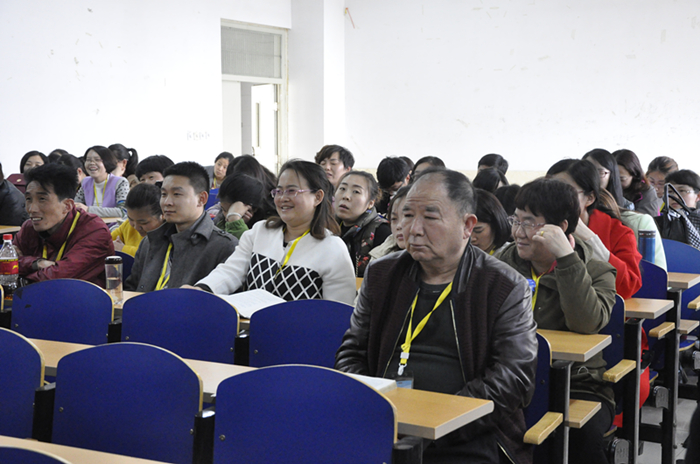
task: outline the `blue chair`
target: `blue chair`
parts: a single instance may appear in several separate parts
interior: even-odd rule
[[[57,370],[52,441],[58,444],[173,463],[192,464],[193,439],[191,433],[196,415],[202,407],[202,383],[199,377],[181,358],[161,348],[137,343],[112,343],[82,350],[63,357],[58,363]]]
[[[122,318],[122,340],[126,341],[147,343],[167,349],[185,358],[233,364],[235,339],[238,333],[238,314],[234,307],[218,296],[198,290],[176,288],[147,293],[131,298],[124,304]]]
[[[341,343],[344,334],[350,326],[350,318],[353,311],[353,307],[343,303],[325,300],[298,300],[274,305],[256,312],[252,316],[250,322],[250,366],[261,367],[282,364],[305,364],[333,368],[335,361],[335,354]]]
[[[397,421],[394,406],[382,395],[363,383],[337,371],[312,366],[290,365],[258,369],[226,379],[218,387],[216,405],[214,463],[328,463],[343,464],[391,462],[393,444],[396,438]]]
[[[700,274],[700,250],[684,243],[667,239],[663,239],[663,245],[666,255],[668,272],[676,272]],[[700,286],[697,286],[683,291],[681,306],[681,318],[685,319],[700,320],[700,315],[698,311],[688,309],[688,304],[700,295]]]
[[[43,356],[36,346],[20,334],[0,327],[0,435],[22,438],[30,438],[32,434],[33,406],[35,390],[43,385],[44,378],[44,360]],[[1,458],[0,462],[4,462]]]
[[[214,188],[209,191],[209,196],[205,207],[205,211],[219,202],[218,194],[219,190],[218,188]]]
[[[113,318],[113,301],[105,290],[92,283],[75,279],[57,279],[34,283],[15,291],[12,312],[12,328],[26,337],[57,341],[95,345],[106,343],[109,325]]]
[[[12,447],[4,447],[0,447],[0,463],[5,464],[70,464],[70,462],[65,460],[62,458],[43,451]]]
[[[134,262],[134,257],[126,253],[119,251],[115,251],[115,256],[118,256],[122,258],[122,281],[124,281],[130,276]]]

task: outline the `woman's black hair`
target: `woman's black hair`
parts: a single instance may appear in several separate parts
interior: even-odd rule
[[[20,162],[20,173],[24,173],[24,166],[28,159],[33,156],[38,156],[42,159],[44,164],[49,164],[49,160],[47,156],[42,153],[38,151],[30,151],[23,156]]]
[[[621,149],[612,153],[616,160],[618,165],[624,167],[630,174],[633,178],[631,185],[627,189],[623,189],[624,197],[633,202],[639,200],[641,194],[650,187],[646,178],[645,173],[636,154],[630,150],[626,149]]]
[[[646,174],[657,171],[661,173],[665,176],[673,172],[678,171],[678,165],[675,160],[669,157],[664,156],[660,156],[653,159],[650,163],[647,170]]]
[[[397,190],[395,194],[391,199],[388,205],[387,212],[387,219],[390,219],[393,209],[394,205],[400,200],[405,197],[410,190],[411,186],[403,186]]]
[[[137,151],[132,148],[127,148],[123,145],[118,143],[109,146],[108,148],[114,153],[118,161],[128,160],[126,166],[123,177],[127,178],[131,175],[135,175],[136,168],[139,162],[138,155]]]
[[[496,249],[500,248],[509,239],[511,232],[511,227],[508,222],[508,216],[505,210],[497,198],[492,193],[479,188],[475,189],[477,203],[476,214],[478,221],[489,224],[494,235],[493,247]]]
[[[50,163],[56,163],[60,161],[61,157],[69,154],[66,150],[62,149],[58,148],[60,149],[55,149],[51,152],[49,154],[47,157]]]
[[[230,164],[234,159],[234,155],[229,152],[224,151],[219,154],[215,159],[215,164],[218,160],[222,159],[226,159]]]
[[[482,157],[479,161],[477,166],[485,166],[495,168],[505,175],[507,172],[509,165],[506,159],[502,156],[498,154],[487,154]]]
[[[347,177],[350,175],[355,175],[359,176],[363,178],[367,181],[368,187],[368,199],[371,201],[378,202],[382,196],[382,192],[377,181],[374,176],[370,173],[365,171],[353,171],[351,170],[342,175],[338,182],[338,185]]]
[[[324,170],[317,164],[302,160],[295,159],[286,162],[279,171],[280,176],[287,170],[292,170],[300,177],[306,181],[310,189],[314,192],[321,190],[325,193],[321,202],[316,206],[313,218],[311,222],[310,233],[313,237],[320,240],[324,238],[326,229],[330,230],[333,234],[338,235],[340,232],[340,228],[334,217],[331,199],[333,196],[333,187],[328,178]],[[285,225],[281,218],[277,216],[272,216],[266,222],[266,228],[280,228]]]
[[[266,219],[277,214],[273,199],[269,194],[272,189],[276,188],[277,179],[272,173],[267,170],[252,155],[243,155],[234,158],[228,165],[226,173],[227,177],[235,173],[240,173],[245,174],[258,180],[262,183],[264,189],[265,195],[263,195],[263,205],[253,218],[256,222],[261,219]]]
[[[600,190],[600,179],[598,171],[594,164],[588,160],[565,159],[554,164],[547,172],[546,176],[551,177],[562,172],[566,172],[581,189],[585,195],[594,194],[594,201],[586,208],[589,214],[595,209],[603,212],[613,218],[620,220],[619,213],[604,205],[600,200],[601,195]]]
[[[593,159],[605,169],[610,172],[609,176],[608,185],[606,189],[612,196],[619,207],[625,207],[626,202],[623,193],[619,176],[619,171],[617,162],[614,156],[609,151],[602,149],[593,149],[585,154],[583,158],[584,160]]]
[[[510,184],[512,185],[503,186],[497,189],[494,194],[501,204],[506,212],[508,216],[513,215],[515,210],[515,205],[514,200],[517,194],[521,187],[517,184]]]
[[[134,210],[147,209],[151,216],[161,216],[162,212],[160,204],[161,192],[161,188],[153,184],[143,183],[139,183],[129,190],[125,203],[125,207]]]
[[[248,175],[241,173],[235,173],[226,177],[219,188],[218,197],[220,201],[226,201],[232,203],[239,201],[253,208],[254,213],[260,208],[263,203],[263,198],[265,195],[269,196],[269,192],[264,192],[263,184],[257,179]]]
[[[503,173],[495,168],[487,168],[479,171],[472,182],[475,188],[479,188],[487,191],[493,194],[499,186],[499,184],[508,185],[508,182]]]
[[[107,173],[111,173],[115,169],[117,165],[117,158],[115,154],[109,148],[102,146],[94,146],[87,149],[83,157],[83,162],[85,162],[87,156],[90,151],[94,151],[100,157],[107,172]]]

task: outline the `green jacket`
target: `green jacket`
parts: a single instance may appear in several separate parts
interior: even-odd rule
[[[541,277],[533,316],[539,328],[552,330],[571,331],[584,334],[595,334],[608,324],[615,301],[616,290],[615,286],[616,270],[612,265],[592,258],[592,249],[587,245],[576,238],[576,249],[572,253],[558,260],[554,271]],[[614,405],[614,395],[612,389],[602,378],[606,364],[600,352],[585,363],[575,363],[572,367],[571,391],[591,393],[601,397]],[[514,242],[502,251],[500,259],[515,269],[527,279],[532,279],[531,263],[518,257],[517,246]]]
[[[227,221],[223,218],[215,225],[220,229],[240,239],[243,233],[249,229],[248,227],[242,218],[232,221]]]

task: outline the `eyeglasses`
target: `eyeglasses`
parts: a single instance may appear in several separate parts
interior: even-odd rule
[[[515,216],[508,217],[508,222],[511,226],[514,232],[521,226],[525,232],[529,233],[546,225],[545,223],[532,223],[528,221],[524,221],[522,222],[517,220]]]
[[[284,197],[292,198],[296,197],[299,193],[312,192],[317,191],[313,189],[294,189],[296,188],[283,189],[277,188],[270,191],[272,198],[276,198],[277,196]]]
[[[692,189],[677,189],[679,188],[675,189],[682,195],[696,194],[699,193]]]
[[[102,159],[100,157],[96,157],[94,158],[86,158],[85,161],[86,164],[89,163],[101,164],[102,163]]]

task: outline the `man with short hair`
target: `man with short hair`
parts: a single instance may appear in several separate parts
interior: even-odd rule
[[[2,170],[2,166],[0,163],[0,224],[4,225],[21,226],[28,217],[25,207],[25,202],[24,195],[10,182],[6,179]]]
[[[173,161],[165,155],[153,155],[144,159],[137,165],[135,174],[139,182],[154,184],[157,182],[162,182],[164,178],[163,174],[166,169],[174,165]]]
[[[531,452],[522,442],[525,426],[522,408],[527,405],[533,393],[537,351],[536,328],[531,311],[531,292],[525,279],[512,269],[470,244],[470,237],[476,222],[474,188],[464,175],[454,171],[429,169],[416,179],[404,202],[402,227],[406,237],[407,249],[372,262],[367,269],[351,322],[336,356],[336,368],[342,371],[380,377],[398,378],[418,389],[492,400],[495,404],[494,412],[432,443],[425,450],[422,462],[505,462],[504,452],[515,463],[532,462]]]
[[[336,188],[342,176],[353,168],[355,160],[351,152],[347,149],[338,145],[326,145],[315,155],[315,162],[321,166],[326,173],[331,184]]]
[[[235,237],[216,228],[204,209],[208,199],[209,177],[204,167],[194,162],[183,162],[173,165],[165,170],[160,203],[165,224],[151,232],[142,240],[137,252],[131,274],[124,284],[125,289],[145,292],[167,288],[176,288],[187,284],[192,285],[209,274],[218,264],[225,261],[233,252],[238,242]]]
[[[379,164],[377,170],[377,180],[382,192],[382,196],[380,200],[376,205],[377,210],[380,214],[387,215],[388,205],[391,199],[399,188],[408,184],[410,180],[410,169],[403,159],[399,157],[385,157]]]
[[[104,266],[105,258],[115,253],[109,230],[101,218],[91,213],[77,211],[73,198],[78,186],[77,171],[61,164],[46,164],[24,173],[27,184],[25,195],[26,207],[30,220],[25,222],[13,241],[20,254],[19,261],[19,275],[31,282],[62,278],[73,278],[89,281],[101,286],[105,285]]]

